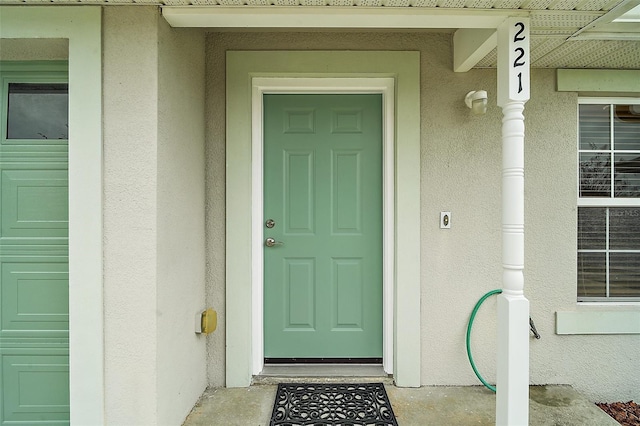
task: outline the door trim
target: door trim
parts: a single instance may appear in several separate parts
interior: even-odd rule
[[[383,153],[382,171],[383,181],[382,187],[383,205],[383,368],[386,373],[393,374],[393,308],[395,265],[394,261],[395,245],[394,225],[395,195],[395,127],[395,87],[393,78],[328,78],[254,77],[252,81],[252,105],[251,109],[252,129],[251,145],[252,161],[252,210],[251,214],[252,264],[251,282],[252,292],[252,375],[260,374],[264,366],[264,340],[263,287],[264,283],[263,244],[264,239],[263,192],[263,94],[288,94],[292,93],[309,94],[360,94],[369,93],[382,95]]]
[[[226,108],[225,173],[225,274],[224,333],[222,337],[225,353],[224,360],[209,360],[217,365],[223,361],[226,387],[246,387],[252,383],[253,358],[252,321],[256,314],[252,310],[252,258],[253,254],[252,223],[252,116],[252,77],[332,77],[393,78],[395,83],[395,161],[400,167],[395,167],[395,252],[393,332],[393,374],[396,385],[403,387],[419,387],[421,383],[421,349],[423,342],[421,331],[421,201],[420,192],[421,170],[420,51],[231,51],[226,52],[226,94],[224,100]]]

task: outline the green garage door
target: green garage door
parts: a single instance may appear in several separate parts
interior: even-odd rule
[[[0,425],[69,424],[68,280],[68,178],[67,174],[68,102],[66,65],[6,63],[0,63],[1,94],[0,159]]]

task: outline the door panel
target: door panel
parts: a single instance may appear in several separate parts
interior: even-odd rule
[[[361,203],[361,195],[363,191],[362,184],[360,177],[362,173],[360,157],[360,152],[333,152],[333,158],[332,165],[333,173],[332,180],[333,184],[332,199],[332,204],[333,208],[332,215],[332,232],[336,234],[351,234],[353,235],[361,233],[361,219],[363,215]]]
[[[21,330],[37,331],[52,330],[61,330],[66,331],[68,327],[68,267],[66,263],[43,263],[27,262],[19,263],[3,262],[1,266],[2,291],[0,299],[4,301],[1,320],[3,333]]]
[[[315,217],[315,199],[313,195],[315,194],[314,165],[315,161],[313,152],[293,152],[284,149],[285,161],[285,197],[283,201],[287,203],[284,209],[286,230],[288,235],[301,234],[311,235],[314,231]]]
[[[286,317],[285,330],[313,330],[315,326],[315,259],[309,258],[291,258],[293,259],[284,258],[285,270],[285,298],[284,305]]]
[[[2,237],[66,237],[67,233],[68,203],[68,182],[66,170],[8,170],[4,169],[0,178],[2,185],[2,198],[0,205],[2,212]]]
[[[58,425],[69,424],[69,372],[68,355],[42,354],[37,354],[37,349],[9,355],[2,356],[2,375],[6,385],[11,386],[11,392],[4,392],[2,398],[4,419],[2,425],[35,424],[54,424]]]
[[[349,329],[362,331],[364,324],[363,318],[364,280],[362,268],[362,259],[332,259],[332,292],[335,296],[335,300],[332,301],[332,311],[333,315],[332,330],[342,329],[344,330]]]
[[[264,230],[266,236],[284,244],[264,248],[265,281],[264,286],[265,358],[382,358],[382,124],[381,95],[319,95],[264,95],[264,218],[274,220],[275,226]]]

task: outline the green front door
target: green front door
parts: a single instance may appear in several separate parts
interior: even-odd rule
[[[264,236],[275,241],[264,246],[264,353],[266,359],[347,358],[382,358],[382,97],[377,94],[292,94],[264,95]]]
[[[60,72],[38,72],[47,66],[42,63],[19,70],[12,64],[0,63],[0,93],[1,97],[0,150],[0,425],[69,425],[68,263],[68,233],[67,118],[68,102],[66,65],[55,66]]]

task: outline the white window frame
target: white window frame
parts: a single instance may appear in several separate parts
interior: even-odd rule
[[[580,154],[590,150],[580,150],[580,129],[579,106],[585,104],[620,105],[640,105],[640,97],[581,97],[578,99],[577,112],[577,121],[576,119],[577,131],[576,169],[577,177],[576,181],[577,187],[577,207],[636,207],[640,208],[640,197],[636,198],[617,198],[613,197],[609,198],[585,197],[580,197]],[[578,297],[578,303],[633,304],[640,304],[640,298],[636,297]],[[609,290],[608,286],[609,276],[609,266],[607,260],[607,294]],[[588,252],[591,250],[578,250],[576,247],[576,253],[581,252]],[[610,252],[607,238],[607,246],[605,250],[607,254]],[[611,127],[610,132],[613,132],[613,122],[610,122]],[[609,232],[608,227],[608,217],[607,220],[607,236]],[[613,151],[615,147],[611,146],[609,151]],[[611,185],[614,185],[613,176],[612,178]],[[633,252],[626,249],[625,252]],[[596,150],[600,152],[603,150]]]

